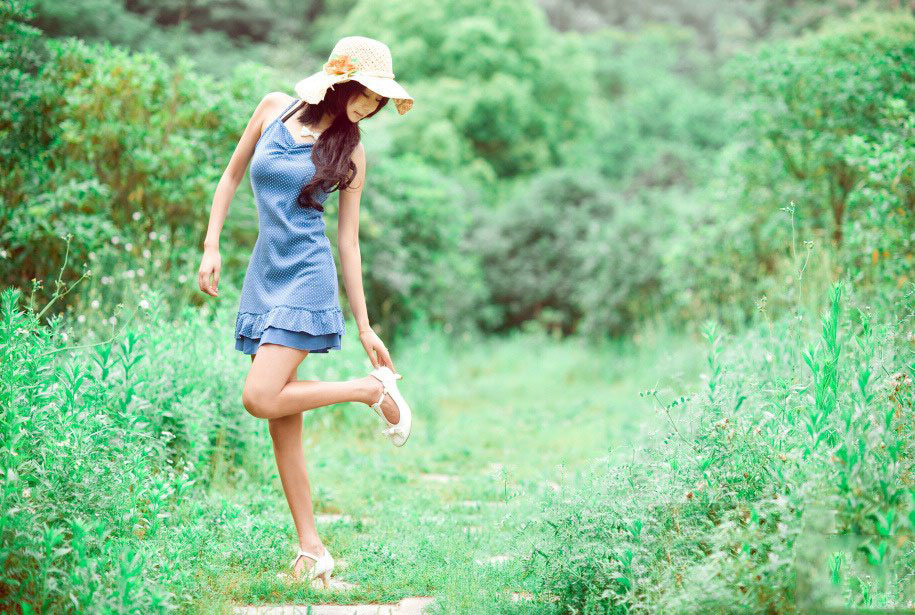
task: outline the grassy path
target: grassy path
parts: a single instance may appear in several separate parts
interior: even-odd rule
[[[224,505],[237,511],[233,538],[241,549],[254,544],[231,570],[213,583],[213,594],[200,597],[200,612],[211,612],[216,602],[228,613],[232,605],[394,602],[408,596],[435,596],[432,612],[480,613],[524,589],[519,572],[530,538],[524,530],[526,521],[539,512],[544,493],[574,479],[574,471],[603,455],[621,453],[657,420],[650,404],[638,396],[640,389],[694,379],[700,351],[689,341],[639,347],[594,349],[577,342],[559,342],[527,335],[475,344],[453,356],[420,348],[411,356],[396,358],[403,390],[414,402],[414,432],[407,446],[396,450],[378,432],[382,426],[370,409],[354,405],[317,411],[346,413],[347,423],[361,425],[355,429],[306,423],[306,448],[320,534],[342,566],[334,573],[342,585],[331,591],[317,592],[276,579],[276,574],[294,555],[294,532],[279,484],[246,484],[224,495]],[[238,516],[247,516],[249,532],[238,532]],[[273,453],[264,455],[265,476],[269,476]]]

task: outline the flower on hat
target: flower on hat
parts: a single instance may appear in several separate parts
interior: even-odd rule
[[[325,73],[350,76],[358,70],[358,66],[355,63],[356,59],[344,54],[345,55],[339,55],[327,61],[324,65]]]

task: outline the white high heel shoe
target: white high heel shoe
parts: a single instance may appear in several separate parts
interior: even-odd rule
[[[323,583],[324,588],[328,588],[331,574],[333,570],[335,562],[328,550],[325,546],[322,554],[318,556],[300,549],[290,565],[293,570],[293,576],[296,563],[300,557],[307,557],[315,560],[314,565],[303,574],[303,578],[310,582],[320,578]]]
[[[383,390],[378,400],[371,406],[388,426],[382,433],[388,437],[394,445],[399,447],[404,445],[410,435],[412,423],[412,415],[410,407],[400,393],[395,381],[402,378],[402,374],[396,374],[386,366],[379,366],[369,374],[383,383]],[[389,423],[382,410],[381,405],[385,394],[390,394],[400,413],[398,424]]]

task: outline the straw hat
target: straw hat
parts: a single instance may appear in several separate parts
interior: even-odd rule
[[[364,85],[379,95],[393,99],[399,114],[404,114],[413,106],[413,99],[401,85],[394,80],[391,52],[387,45],[377,40],[361,36],[349,36],[340,39],[334,47],[322,70],[297,82],[294,88],[297,95],[308,103],[317,104],[322,100],[328,88],[337,83],[354,80]]]

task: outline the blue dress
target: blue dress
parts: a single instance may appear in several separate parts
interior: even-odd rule
[[[255,146],[249,173],[258,215],[258,234],[245,275],[235,327],[236,349],[247,354],[255,354],[262,343],[274,343],[314,352],[326,352],[330,349],[340,349],[345,326],[338,295],[337,272],[325,227],[323,212],[299,206],[296,199],[302,187],[316,173],[311,157],[313,143],[297,143],[281,119],[297,100],[290,105],[266,128]],[[320,204],[329,196],[329,192],[320,191],[314,196]]]

